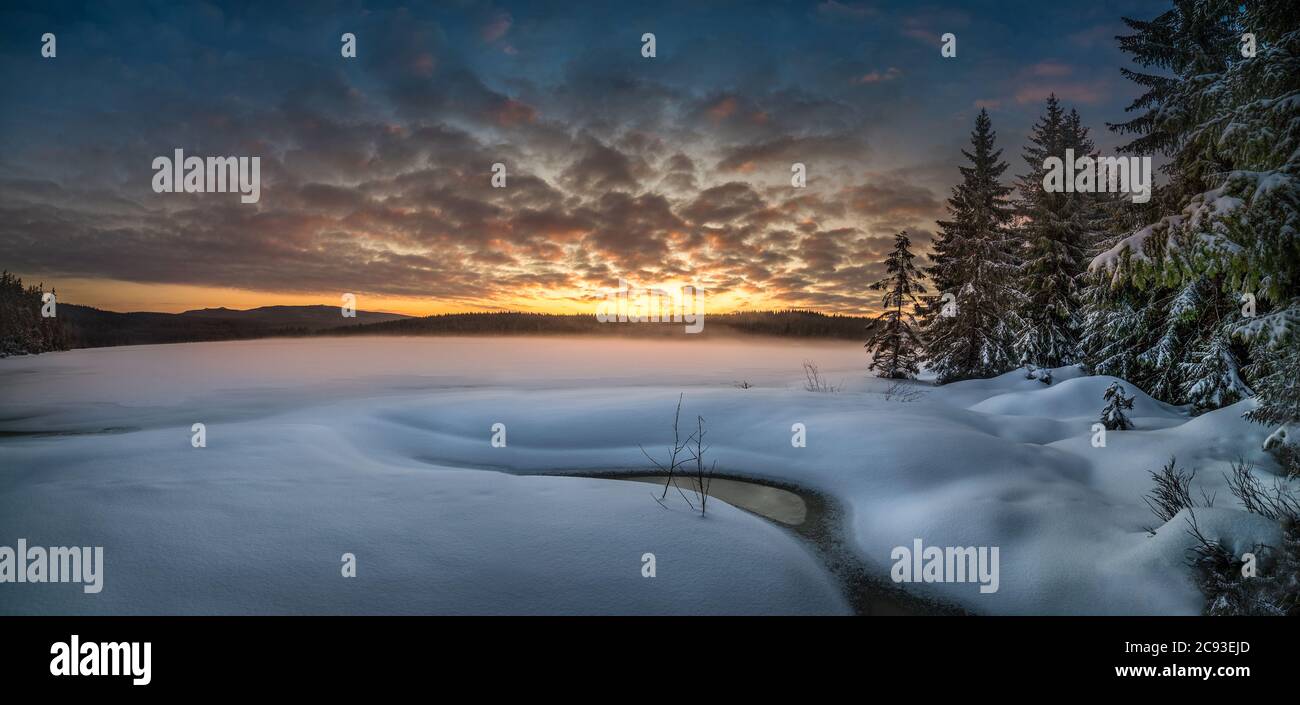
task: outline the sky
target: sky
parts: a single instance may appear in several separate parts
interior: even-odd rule
[[[6,3],[0,12],[0,267],[57,290],[60,301],[122,311],[326,303],[352,292],[358,308],[414,314],[493,310],[587,313],[624,278],[635,286],[702,286],[708,311],[804,308],[837,313],[869,313],[880,295],[870,290],[896,232],[907,229],[918,252],[928,251],[979,109],[988,109],[1012,176],[1028,171],[1020,152],[1049,92],[1079,111],[1104,155],[1126,141],[1107,130],[1140,91],[1119,74],[1128,61],[1115,45],[1124,16],[1148,20],[1169,7],[1162,1],[776,2],[466,2],[178,2]],[[178,149],[188,156],[260,156],[260,200],[248,204],[232,193],[155,193],[153,161]],[[341,56],[341,34],[356,35],[356,58]],[[956,57],[940,56],[943,33],[956,35]],[[55,34],[56,57],[41,57],[42,34]],[[791,185],[793,163],[806,165],[806,187]],[[505,188],[491,186],[496,163],[505,165]],[[655,34],[655,57],[642,56],[645,33]]]

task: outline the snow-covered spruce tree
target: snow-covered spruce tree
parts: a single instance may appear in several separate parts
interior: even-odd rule
[[[1264,443],[1265,449],[1272,453],[1288,477],[1300,477],[1300,375],[1300,345],[1296,331],[1300,325],[1293,321],[1289,339],[1271,348],[1265,343],[1252,348],[1258,361],[1248,366],[1247,370],[1255,373],[1255,388],[1260,404],[1246,414],[1246,418],[1256,422],[1272,424],[1276,426]]]
[[[1183,396],[1199,410],[1211,410],[1233,403],[1252,394],[1251,390],[1241,378],[1237,353],[1234,352],[1229,329],[1212,334],[1206,344],[1193,352],[1191,361],[1181,363],[1179,372],[1184,379]]]
[[[1097,255],[1115,245],[1114,233],[1126,230],[1130,232],[1147,221],[1142,206],[1147,204],[1134,204],[1128,194],[1104,192],[1085,193],[1075,191],[1072,203],[1075,219],[1080,228],[1080,243],[1083,253],[1076,276],[1076,289],[1081,300],[1089,264]],[[1067,116],[1065,125],[1067,146],[1074,145],[1076,160],[1083,149],[1095,160],[1101,156],[1076,110],[1072,109]],[[1133,227],[1122,227],[1123,222],[1131,223]],[[1082,300],[1078,316],[1082,317]]]
[[[1229,384],[1197,383],[1200,377],[1188,385],[1187,374],[1196,372],[1196,364],[1204,359],[1203,351],[1215,347],[1212,338],[1217,335],[1223,344],[1228,336],[1222,322],[1231,315],[1235,305],[1212,279],[1197,276],[1171,286],[1161,282],[1145,282],[1140,286],[1128,279],[1116,279],[1104,270],[1084,277],[1081,312],[1082,316],[1081,347],[1084,362],[1093,373],[1114,376],[1128,380],[1154,397],[1176,404],[1199,402],[1199,409],[1215,408],[1205,400],[1218,399],[1222,404],[1236,401],[1244,390]],[[1108,201],[1105,229],[1116,233],[1132,233],[1161,212],[1156,199],[1146,205]],[[1235,374],[1208,378],[1221,381],[1241,378]],[[1168,189],[1157,193],[1158,197],[1169,194]],[[1107,249],[1121,238],[1115,236]]]
[[[1221,288],[1212,278],[1194,277],[1182,282],[1168,297],[1155,299],[1160,305],[1152,322],[1154,332],[1158,334],[1150,346],[1142,350],[1136,359],[1145,372],[1145,381],[1150,392],[1169,402],[1178,404],[1196,402],[1199,410],[1218,408],[1210,399],[1230,403],[1238,400],[1245,388],[1232,385],[1231,380],[1238,379],[1236,358],[1223,358],[1226,371],[1216,374],[1216,369],[1199,364],[1205,357],[1204,350],[1210,348],[1231,354],[1226,338],[1228,334],[1225,319],[1231,306],[1224,300]],[[1209,376],[1198,377],[1203,372]]]
[[[927,342],[927,358],[940,384],[963,379],[993,376],[1014,369],[1019,361],[1014,352],[1014,333],[1020,329],[1017,313],[1020,298],[1014,288],[1018,262],[1008,225],[1012,216],[1008,195],[1012,190],[998,181],[1007,168],[995,146],[995,136],[987,111],[982,110],[976,120],[971,151],[962,150],[971,165],[959,167],[963,180],[955,187],[947,206],[951,219],[938,222],[940,229],[926,272],[936,287],[935,295],[928,299],[923,319],[923,333]]]
[[[1139,355],[1153,344],[1152,335],[1161,309],[1152,293],[1129,285],[1111,286],[1099,277],[1088,277],[1082,295],[1082,311],[1083,317],[1081,347],[1085,364],[1092,373],[1126,379],[1158,398],[1167,398],[1155,390],[1147,376],[1148,372],[1139,361]]]
[[[1133,408],[1135,397],[1125,397],[1124,388],[1119,382],[1112,382],[1110,386],[1105,390],[1103,398],[1107,403],[1101,412],[1100,421],[1107,430],[1129,430],[1133,428],[1133,424],[1124,412],[1124,410]]]
[[[1020,315],[1023,326],[1017,337],[1016,348],[1021,360],[1049,368],[1074,363],[1079,359],[1079,279],[1085,269],[1085,255],[1095,239],[1100,215],[1096,200],[1091,194],[1049,190],[1044,187],[1045,162],[1050,156],[1065,161],[1068,149],[1076,157],[1094,155],[1095,149],[1077,112],[1065,113],[1054,94],[1047,99],[1044,113],[1033,127],[1023,156],[1029,171],[1016,183],[1021,197],[1017,204],[1018,226],[1015,233],[1021,242],[1020,254],[1024,261],[1018,275],[1019,289],[1024,295]]]
[[[873,321],[868,330],[869,337],[865,346],[873,357],[867,370],[875,370],[880,377],[896,379],[910,379],[918,375],[923,346],[918,333],[914,312],[921,302],[917,295],[927,293],[920,281],[921,275],[912,261],[914,257],[906,231],[895,234],[895,247],[885,259],[887,276],[869,286],[873,290],[884,290],[881,303],[884,310]]]
[[[1083,362],[1092,373],[1126,379],[1153,396],[1170,401],[1168,396],[1157,391],[1151,377],[1154,371],[1141,362],[1144,354],[1156,346],[1165,323],[1164,316],[1174,292],[1166,286],[1139,287],[1125,280],[1113,281],[1102,272],[1086,273],[1082,278],[1080,347]],[[1161,192],[1157,191],[1152,201],[1145,204],[1121,203],[1117,197],[1105,201],[1101,235],[1094,243],[1089,260],[1113,246],[1119,239],[1119,233],[1130,233],[1158,216],[1157,203]]]
[[[1124,149],[1132,153],[1168,156],[1169,183],[1158,196],[1161,212],[1094,260],[1091,267],[1116,287],[1187,289],[1189,283],[1197,283],[1199,305],[1180,314],[1181,320],[1197,324],[1186,335],[1185,356],[1178,360],[1179,388],[1202,403],[1226,402],[1254,387],[1259,402],[1246,416],[1252,420],[1281,426],[1300,419],[1300,394],[1295,379],[1296,348],[1300,346],[1300,4],[1278,0],[1256,0],[1245,4],[1223,0],[1175,3],[1174,8],[1149,22],[1125,20],[1135,33],[1121,38],[1121,47],[1143,66],[1162,73],[1124,72],[1147,90],[1130,108],[1141,112],[1135,119],[1111,128],[1139,136]],[[1249,32],[1255,36],[1256,55],[1242,56],[1242,34]],[[1242,297],[1256,298],[1257,311],[1242,311]]]

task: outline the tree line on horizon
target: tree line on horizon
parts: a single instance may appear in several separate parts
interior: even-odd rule
[[[7,274],[0,295],[0,357],[82,348],[243,340],[277,337],[368,335],[620,335],[663,338],[688,336],[681,324],[617,325],[602,324],[591,315],[514,312],[483,312],[439,314],[360,324],[354,319],[340,318],[337,326],[295,324],[292,310],[283,317],[253,319],[215,314],[137,312],[122,313],[59,302],[56,317],[40,318],[41,287],[23,288],[17,277]],[[809,310],[790,309],[707,315],[702,336],[743,335],[860,340],[865,317],[842,314],[826,314]]]
[[[843,314],[829,314],[803,309],[780,310],[706,314],[704,329],[698,334],[687,334],[680,323],[662,323],[651,325],[602,323],[590,314],[565,314],[504,311],[438,314],[321,331],[321,335],[363,335],[386,334],[410,335],[433,334],[605,334],[614,332],[641,337],[707,336],[711,333],[762,335],[782,337],[808,337],[860,340],[864,317]]]

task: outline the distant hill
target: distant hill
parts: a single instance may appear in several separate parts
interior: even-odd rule
[[[399,314],[358,311],[355,319],[342,317],[338,306],[274,306],[245,310],[219,308],[188,311],[179,314],[148,312],[122,313],[102,310],[91,307],[59,303],[57,311],[71,347],[75,348],[245,339],[280,336],[308,335],[332,326],[354,326],[363,321],[375,322],[406,318]]]
[[[434,336],[439,335],[608,335],[656,338],[715,337],[745,335],[863,340],[868,318],[795,310],[705,315],[703,332],[687,336],[684,323],[600,323],[593,314],[571,315],[505,312],[446,314],[415,318],[399,314],[359,311],[356,318],[343,319],[338,306],[269,306],[246,310],[214,308],[187,311],[178,314],[150,312],[120,313],[60,302],[57,317],[67,347],[77,348],[250,339],[283,336],[348,335]]]
[[[600,323],[593,314],[573,315],[506,312],[446,314],[376,323],[326,331],[326,335],[561,335],[566,334],[621,335],[640,337],[713,337],[743,334],[787,337],[824,338],[855,340],[864,339],[869,318],[843,315],[830,315],[809,311],[790,310],[784,311],[749,312],[705,315],[703,331],[687,335],[684,323]]]
[[[311,331],[342,326],[381,322],[409,318],[401,314],[363,311],[356,311],[356,318],[342,318],[340,306],[310,305],[306,306],[268,306],[245,310],[238,310],[226,308],[209,308],[186,311],[178,315],[185,317],[249,321],[279,328],[304,328]]]

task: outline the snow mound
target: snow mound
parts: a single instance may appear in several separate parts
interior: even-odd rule
[[[1155,400],[1144,392],[1123,380],[1108,376],[1090,376],[1056,381],[1050,385],[1037,384],[1036,388],[999,394],[968,407],[974,412],[1012,416],[1026,416],[1062,420],[1097,417],[1104,405],[1103,394],[1113,381],[1124,386],[1126,395],[1134,397],[1135,403],[1129,417],[1176,419],[1181,420],[1186,417],[1177,408]]]
[[[1023,391],[1033,391],[1046,388],[1052,385],[1044,385],[1037,377],[1041,372],[1035,371],[1034,378],[1026,378],[1026,368],[1020,368],[992,378],[965,380],[942,385],[943,397],[947,403],[967,407],[990,397],[1008,393]],[[1085,376],[1080,366],[1072,365],[1052,369],[1053,385],[1060,382]]]

